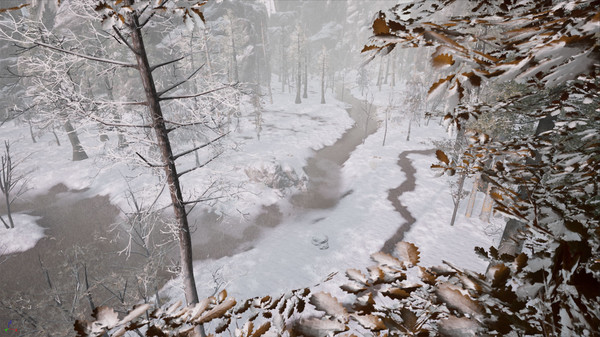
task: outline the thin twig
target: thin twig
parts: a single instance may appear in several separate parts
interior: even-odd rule
[[[150,70],[151,72],[160,67],[168,65],[179,61],[185,58],[183,57],[182,57],[168,61],[152,66],[151,66]]]
[[[35,41],[34,44],[51,49],[64,53],[73,55],[79,57],[95,61],[100,62],[118,65],[124,67],[136,68],[139,67],[135,64],[122,62],[101,58],[96,57],[67,50],[60,48],[44,43]]]
[[[201,168],[205,166],[221,155],[221,153],[218,153],[210,159],[201,165],[197,166],[179,173],[178,176],[178,178],[184,175],[197,169]]]
[[[165,123],[167,123],[175,125],[175,127],[168,128],[167,131],[168,133],[172,131],[176,130],[182,127],[193,126],[207,124],[207,121],[199,121],[186,123],[182,123],[165,120]]]
[[[123,41],[132,52],[137,55],[139,54],[133,47],[126,39],[121,33],[117,27],[113,25],[113,29],[121,40],[122,41]]]
[[[187,205],[191,204],[195,204],[208,201],[216,200],[221,199],[227,197],[225,196],[219,196],[217,197],[203,198],[190,201],[181,202],[183,203],[181,204]]]
[[[181,157],[188,154],[203,148],[214,143],[215,142],[229,134],[231,131],[228,132],[210,141],[209,142],[186,151],[183,152],[179,154],[173,156],[173,160],[176,160]]]
[[[97,122],[106,126],[121,127],[144,128],[152,128],[152,125],[141,125],[131,124],[115,123],[107,122],[91,114],[85,116]]]
[[[157,94],[159,97],[171,90],[172,90],[183,84],[187,82],[199,71],[203,68],[204,64],[197,69],[193,72],[185,79],[175,84],[170,87],[163,90],[157,93]]]
[[[190,95],[173,96],[165,97],[159,99],[160,101],[169,100],[180,99],[193,98],[209,94],[210,93],[218,91],[229,87],[235,86],[235,84],[233,85],[228,85],[224,86],[214,89],[199,93]]]
[[[139,28],[143,28],[150,20],[155,14],[157,12],[152,12],[149,16],[144,22],[139,25]],[[140,14],[140,16],[143,12],[148,6],[146,6],[142,11]]]
[[[163,164],[153,164],[151,163],[147,160],[140,154],[137,151],[136,154],[137,155],[149,166],[152,167],[164,167],[167,165]]]

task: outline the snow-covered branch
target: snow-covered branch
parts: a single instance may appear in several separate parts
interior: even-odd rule
[[[200,70],[203,68],[204,64],[203,64],[193,72],[185,79],[176,83],[169,87],[157,93],[159,97],[168,92],[174,89],[187,82],[195,76],[198,72]]]
[[[220,152],[216,154],[208,160],[202,164],[194,167],[190,169],[182,171],[183,172],[178,173],[178,177],[180,177],[186,174],[203,167],[205,166],[217,158],[223,153]]]
[[[174,63],[180,61],[184,59],[183,55],[182,57],[164,62],[153,66],[151,66],[150,71],[152,72],[158,68]]]
[[[224,137],[228,135],[231,131],[230,131],[208,142],[196,147],[178,154],[173,156],[173,160],[176,160],[181,157],[198,150],[203,148],[214,143]]]
[[[211,93],[231,87],[235,87],[236,83],[232,85],[228,85],[224,86],[214,89],[199,93],[190,95],[173,96],[165,97],[161,97],[160,100],[162,101],[180,99],[194,98],[207,95],[207,94]]]
[[[76,56],[82,58],[94,61],[111,64],[117,65],[119,66],[132,68],[137,69],[137,65],[133,63],[129,63],[123,62],[107,59],[96,57],[89,55],[75,52],[67,50],[38,41],[34,41],[33,44],[40,46],[64,53]]]

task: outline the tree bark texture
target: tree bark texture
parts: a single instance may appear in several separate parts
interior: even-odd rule
[[[128,24],[131,28],[131,32],[132,46],[134,51],[148,106],[152,121],[152,127],[155,133],[162,160],[171,198],[175,218],[177,223],[181,270],[181,275],[187,304],[198,303],[198,295],[194,277],[192,259],[192,248],[190,231],[178,175],[173,157],[173,154],[158,95],[146,52],[142,35],[137,16],[132,13],[128,18]]]

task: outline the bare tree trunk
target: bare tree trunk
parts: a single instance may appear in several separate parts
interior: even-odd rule
[[[12,212],[11,207],[10,196],[9,192],[11,191],[6,190],[4,193],[5,201],[6,209],[7,207],[7,211],[8,225],[2,218],[2,221],[7,229],[16,227],[14,225],[14,221],[12,217]]]
[[[392,57],[387,57],[387,61],[385,71],[385,75],[383,83],[386,84],[388,84],[388,80],[389,74],[390,64]]]
[[[207,28],[203,30],[203,36],[206,62],[208,69],[209,80],[213,81],[213,74],[212,63],[210,57],[208,42],[208,28]]]
[[[297,49],[298,63],[297,67],[296,86],[296,95],[295,104],[300,104],[301,102],[301,65],[300,44],[300,34],[298,31],[297,42]]]
[[[119,149],[121,149],[127,146],[127,142],[124,134],[121,129],[117,127],[116,129],[117,133],[118,140],[117,147]],[[113,90],[114,87],[110,80],[106,76],[104,79],[108,97],[110,101],[114,101],[114,97]],[[114,119],[116,124],[119,124],[121,121],[121,117],[116,111],[114,112],[113,113]]]
[[[385,121],[384,134],[382,144],[382,146],[385,146],[386,139],[387,135],[388,127],[389,114],[391,109],[391,106],[388,106],[385,111]]]
[[[397,56],[395,52],[392,57],[392,72],[391,83],[391,87],[395,87],[396,83],[396,66]]]
[[[343,101],[344,99],[345,83],[345,72],[342,71],[342,84],[341,95],[341,99],[339,100]]]
[[[486,194],[480,215],[480,220],[488,222],[490,218],[493,205],[493,200],[490,195],[492,184],[488,184],[488,188],[487,186]]]
[[[255,63],[256,79],[256,83],[254,93],[255,118],[255,126],[257,135],[257,139],[260,140],[260,135],[262,128],[262,118],[261,114],[262,112],[261,101],[261,97],[260,72],[260,66],[258,56],[259,55],[255,54]]]
[[[72,156],[72,161],[78,161],[88,159],[87,155],[81,144],[76,131],[68,119],[64,124],[64,128],[67,133],[70,142],[72,146],[73,151]]]
[[[475,178],[472,189],[467,206],[466,212],[465,215],[467,217],[471,217],[475,202],[481,179],[481,175],[479,173]]]
[[[325,104],[326,103],[325,98],[325,56],[325,50],[323,50],[322,70],[321,83],[321,104]]]
[[[374,98],[371,95],[371,99],[365,99],[364,102],[363,112],[365,113],[365,123],[363,140],[361,141],[363,145],[368,135],[368,127],[372,112]]]
[[[236,84],[237,83],[239,82],[239,78],[238,69],[237,58],[235,42],[233,28],[233,20],[231,14],[229,14],[229,19],[230,23],[231,31],[230,30],[231,36],[232,60],[233,76],[233,80]]]
[[[181,276],[187,304],[198,303],[198,296],[193,271],[191,238],[187,216],[181,190],[179,178],[175,164],[172,150],[160,103],[144,43],[138,18],[136,14],[128,14],[127,23],[132,28],[131,32],[132,46],[135,55],[147,102],[152,121],[152,127],[155,133],[161,154],[163,166],[169,188],[175,219],[177,223],[181,271]],[[202,327],[200,326],[202,335],[205,335]],[[130,5],[134,0],[127,0]]]
[[[55,138],[55,140],[57,144],[57,146],[61,146],[61,143],[54,127],[52,127],[52,132]]]
[[[454,206],[453,212],[450,224],[450,226],[453,226],[455,222],[459,205],[462,197],[462,191],[466,177],[466,173],[462,173],[459,179],[458,186],[458,191],[456,195],[457,196],[453,196],[453,200]]]
[[[330,78],[329,85],[331,90],[331,94],[334,94],[335,78],[336,75],[334,71],[330,71]]]
[[[265,60],[266,70],[267,76],[266,80],[267,84],[267,88],[270,102],[270,104],[273,104],[273,100],[271,84],[271,69],[270,56],[267,52],[267,48],[264,29],[265,30],[263,23],[261,21],[261,30],[262,44],[263,56]]]
[[[0,221],[4,224],[7,229],[14,228],[14,222],[12,216],[11,203],[17,198],[25,192],[24,185],[21,185],[21,189],[16,187],[21,183],[24,184],[24,176],[15,174],[16,169],[19,164],[14,162],[11,154],[9,141],[5,141],[4,144],[5,149],[0,159],[0,190],[4,196],[7,211],[8,225],[0,215]]]
[[[307,68],[308,62],[308,55],[306,46],[304,47],[305,51],[304,70],[304,75],[303,73],[304,79],[304,83],[303,98],[308,98],[307,90],[308,74]]]
[[[382,78],[383,76],[383,59],[381,56],[380,60],[380,64],[378,74],[377,82],[378,90],[381,91],[381,88],[383,80]]]
[[[288,76],[287,71],[287,66],[285,50],[284,45],[283,31],[282,29],[280,40],[281,62],[281,69],[280,73],[281,89],[282,93],[285,92],[285,83],[286,85],[288,79],[287,76]]]

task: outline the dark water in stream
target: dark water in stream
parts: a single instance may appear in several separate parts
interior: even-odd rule
[[[123,248],[124,242],[111,242],[105,238],[115,236],[107,232],[118,219],[119,209],[110,203],[107,196],[87,196],[85,191],[70,191],[63,185],[57,185],[45,194],[15,206],[15,212],[22,212],[41,217],[37,224],[46,228],[46,235],[34,248],[22,253],[12,254],[9,260],[0,265],[0,300],[20,294],[33,300],[43,296],[48,297],[49,286],[48,279],[55,283],[72,282],[75,276],[69,268],[69,262],[73,265],[73,246],[78,245],[85,248],[78,257],[87,262],[88,274],[98,279],[140,263],[140,259],[133,256],[128,259],[114,252]],[[347,110],[356,123],[336,143],[314,152],[304,169],[308,179],[307,190],[293,195],[289,201],[295,213],[299,213],[306,209],[327,209],[334,206],[351,191],[341,191],[341,168],[352,152],[366,137],[376,131],[376,121],[368,121],[369,128],[365,131],[366,115],[362,109],[362,102],[345,93],[346,101],[353,106]],[[194,259],[218,258],[224,256],[230,256],[251,248],[252,243],[265,231],[281,223],[287,215],[283,214],[278,204],[263,207],[263,212],[253,219],[240,236],[230,235],[222,224],[222,220],[211,214],[190,220],[199,224],[193,234]],[[90,290],[97,305],[101,305],[101,301],[114,296],[101,287]],[[0,318],[15,318],[15,313],[0,306]],[[170,275],[163,272],[159,283],[164,284]]]
[[[308,178],[307,189],[291,196],[290,201],[293,207],[292,213],[297,214],[307,209],[328,209],[333,207],[346,195],[353,191],[340,191],[342,185],[341,168],[352,152],[369,135],[377,130],[376,121],[371,120],[367,123],[366,115],[361,107],[363,103],[346,92],[344,96],[345,102],[351,105],[347,110],[350,116],[356,122],[335,143],[315,151],[313,155],[307,160],[307,165],[303,168]],[[197,223],[202,224],[192,235],[194,260],[207,259],[216,259],[226,256],[232,256],[252,248],[252,243],[260,236],[262,232],[280,224],[289,214],[285,214],[278,203],[263,207],[262,212],[246,227],[241,235],[235,235],[229,232],[228,228],[236,228],[236,223],[226,223],[236,221],[226,218],[221,220],[214,214],[204,215],[196,219]],[[366,132],[364,125],[368,125]]]

